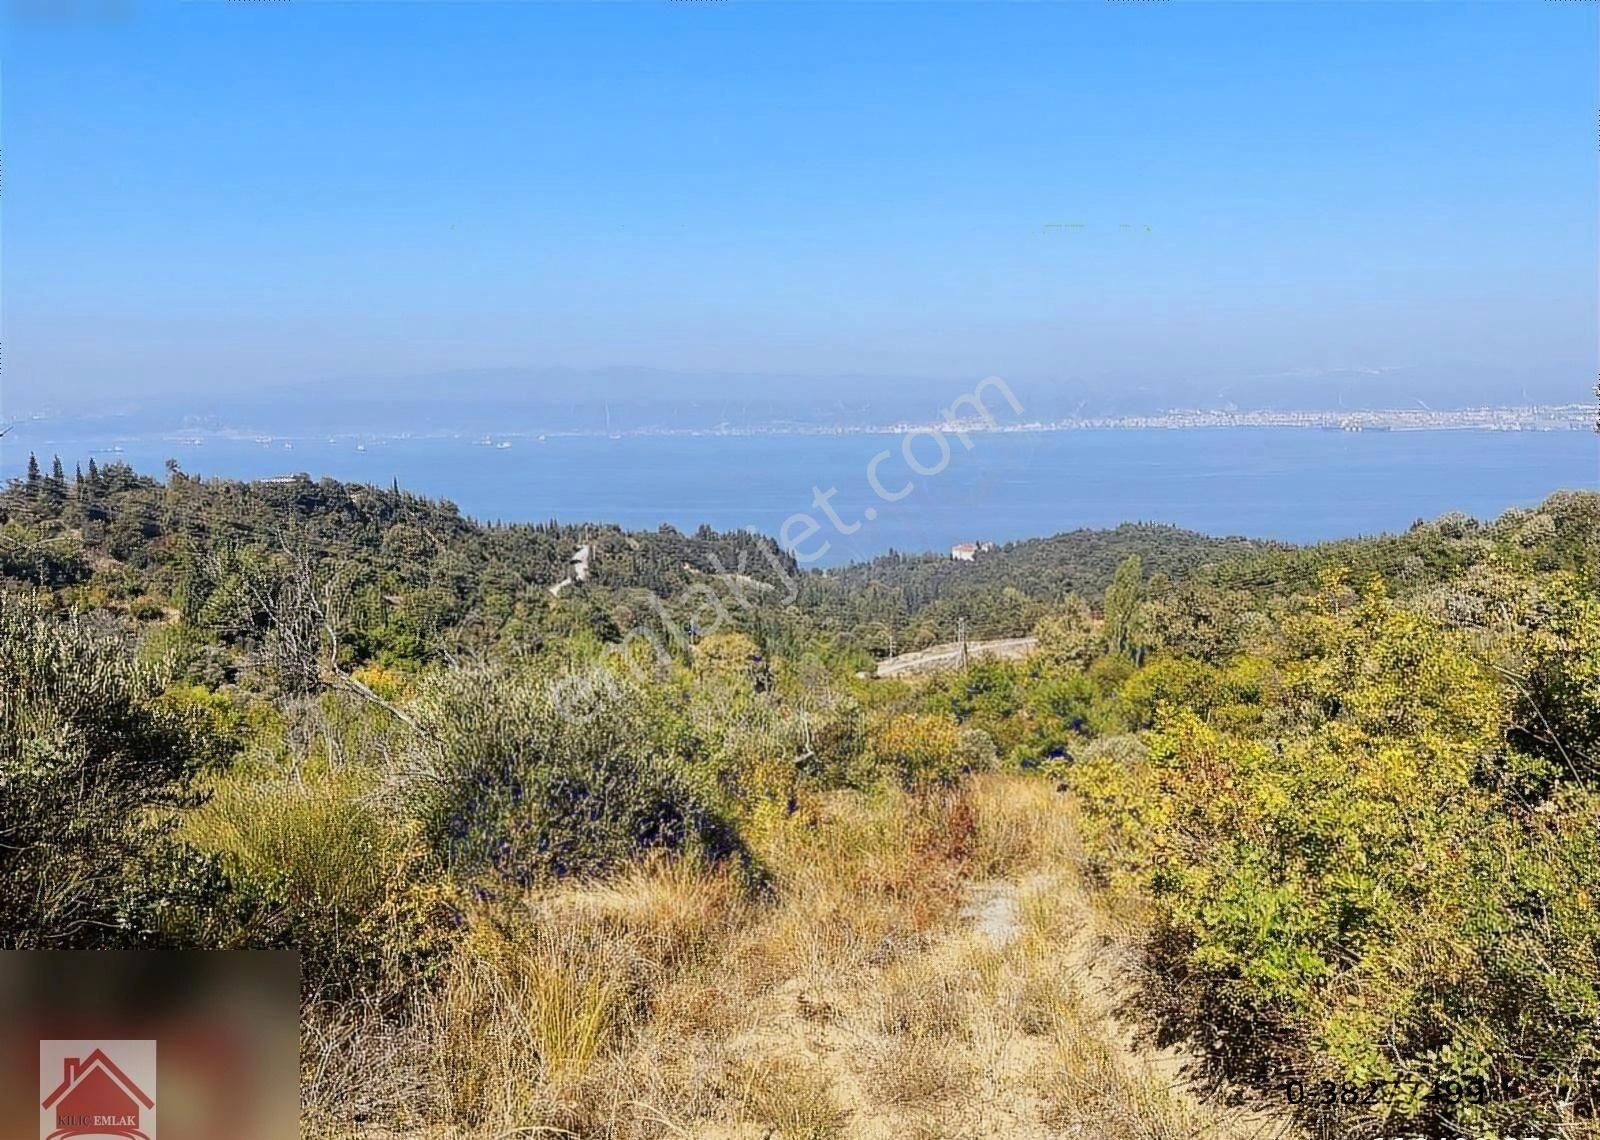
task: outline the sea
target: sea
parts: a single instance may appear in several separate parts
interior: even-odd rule
[[[452,501],[479,521],[616,523],[629,529],[749,528],[781,538],[809,565],[823,567],[896,551],[946,553],[956,543],[1007,541],[1129,522],[1165,523],[1218,535],[1240,535],[1301,543],[1405,529],[1414,521],[1456,511],[1491,519],[1509,508],[1534,506],[1557,489],[1600,488],[1600,436],[1587,431],[1351,431],[1287,428],[1122,429],[972,433],[967,442],[929,434],[567,435],[461,438],[241,438],[215,435],[59,436],[23,423],[0,450],[0,477],[20,476],[32,449],[45,467],[59,453],[69,476],[77,464],[120,460],[159,478],[169,457],[190,475],[252,479],[296,474],[386,485]]]

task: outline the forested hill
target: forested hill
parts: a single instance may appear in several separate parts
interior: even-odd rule
[[[1461,580],[1512,567],[1534,574],[1566,569],[1592,579],[1600,578],[1600,559],[1592,538],[1600,524],[1600,497],[1588,492],[1558,492],[1536,509],[1512,509],[1490,522],[1457,513],[1415,522],[1405,531],[1300,546],[1235,537],[1217,538],[1158,524],[1126,524],[1110,530],[1080,530],[980,551],[971,562],[933,555],[890,555],[802,579],[799,604],[809,620],[880,655],[953,640],[961,629],[978,638],[1023,636],[1074,595],[1098,611],[1118,569],[1134,559],[1149,624],[1194,648],[1218,638],[1231,644],[1237,619],[1293,596],[1317,593],[1332,573],[1358,584],[1378,578],[1398,597],[1421,595]]]
[[[546,630],[589,626],[602,640],[616,632],[618,592],[640,590],[666,598],[718,573],[775,586],[791,581],[797,568],[770,539],[741,532],[683,534],[668,525],[652,532],[629,532],[610,524],[483,524],[464,517],[451,502],[427,499],[402,490],[299,476],[254,482],[192,478],[173,468],[163,483],[117,463],[101,468],[91,460],[88,469],[41,471],[0,490],[0,577],[63,591],[80,603],[146,617],[173,608],[194,622],[227,607],[227,595],[283,573],[286,562],[309,562],[319,578],[336,574],[351,592],[350,608],[363,632],[353,647],[379,655],[426,659],[452,644],[472,647],[490,641],[535,645]],[[587,578],[580,583],[574,555],[588,545]],[[570,579],[558,599],[551,589]]]
[[[610,641],[648,615],[649,598],[672,599],[712,584],[721,596],[742,592],[738,625],[780,626],[797,638],[821,631],[838,644],[878,653],[950,639],[963,618],[976,636],[1021,633],[1071,593],[1098,600],[1119,563],[1136,554],[1161,585],[1222,561],[1279,547],[1240,538],[1217,539],[1165,526],[1132,524],[1101,531],[1084,530],[1006,545],[963,563],[942,555],[891,555],[838,570],[805,573],[771,539],[742,532],[627,531],[610,524],[482,524],[463,515],[454,504],[388,488],[301,476],[252,482],[192,477],[173,466],[160,481],[120,463],[99,467],[92,459],[85,468],[38,467],[0,492],[0,577],[62,591],[79,603],[153,620],[177,610],[194,624],[235,609],[239,590],[274,591],[290,560],[309,561],[325,576],[336,572],[349,593],[345,615],[358,632],[347,641],[350,652],[375,658],[428,659],[463,649],[533,647],[583,627]],[[572,556],[583,546],[591,548],[587,578],[578,582]]]
[[[1145,571],[1157,577],[1157,584],[1185,580],[1217,564],[1267,552],[1289,551],[1286,545],[1237,537],[1218,538],[1166,525],[1128,522],[1113,529],[1084,529],[997,546],[963,562],[944,554],[890,554],[805,578],[799,604],[827,624],[840,630],[892,626],[897,630],[897,646],[915,648],[954,637],[962,618],[974,636],[1007,636],[1027,633],[1036,618],[1071,595],[1097,602],[1111,582],[1117,568],[1131,556],[1138,556]]]
[[[1415,524],[1408,532],[1302,547],[1238,537],[1219,538],[1151,523],[1070,532],[983,550],[970,562],[939,554],[893,554],[829,571],[804,571],[769,538],[742,532],[627,531],[608,524],[485,524],[463,516],[454,504],[388,488],[301,477],[251,482],[193,478],[172,467],[161,481],[119,463],[101,467],[91,460],[86,468],[38,467],[0,492],[0,579],[51,589],[72,603],[149,622],[183,616],[190,627],[260,626],[247,601],[280,591],[296,562],[325,590],[337,582],[347,632],[343,649],[353,660],[426,661],[464,652],[526,652],[579,631],[605,642],[660,617],[658,602],[715,595],[721,618],[777,647],[807,642],[874,657],[952,640],[963,627],[974,638],[1023,635],[1074,595],[1097,608],[1117,569],[1135,557],[1151,616],[1211,614],[1212,634],[1267,597],[1315,591],[1330,568],[1341,567],[1357,581],[1377,575],[1400,594],[1447,582],[1514,551],[1536,570],[1558,565],[1600,573],[1568,515],[1590,509],[1591,496],[1558,495],[1537,512],[1512,511],[1491,525],[1458,514]],[[585,545],[590,549],[586,576],[572,560]]]

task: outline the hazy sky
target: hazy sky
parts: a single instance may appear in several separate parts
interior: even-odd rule
[[[1460,377],[1581,400],[1596,366],[1596,6],[1592,4],[944,3],[324,3],[299,1],[135,7],[119,18],[8,22],[4,53],[4,378],[11,406],[160,388],[213,393],[275,382],[463,368],[641,365],[693,371],[855,373],[1217,383],[1383,368],[1428,392]]]

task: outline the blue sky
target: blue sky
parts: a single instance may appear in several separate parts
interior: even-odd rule
[[[1588,4],[1052,3],[318,3],[135,6],[116,18],[10,22],[5,29],[3,93],[5,383],[12,406],[148,391],[196,392],[463,368],[641,365],[694,372],[1002,376],[1030,383],[1293,383],[1328,372],[1384,370],[1419,395],[1465,380],[1505,394],[1581,399],[1594,372],[1596,343],[1596,5]]]

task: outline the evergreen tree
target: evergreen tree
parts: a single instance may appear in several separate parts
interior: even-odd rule
[[[42,481],[41,471],[36,456],[30,451],[27,469],[27,487],[30,492],[38,492]]]
[[[50,476],[42,481],[40,488],[45,499],[52,504],[59,504],[65,501],[66,495],[66,487],[64,471],[59,456],[54,456]]]
[[[88,471],[88,481],[92,490],[98,488],[100,475],[96,462],[92,456],[90,457]]]
[[[1140,620],[1140,613],[1143,591],[1142,562],[1138,554],[1132,554],[1119,565],[1104,600],[1106,640],[1111,651],[1128,657],[1138,664],[1142,658],[1146,647]]]

